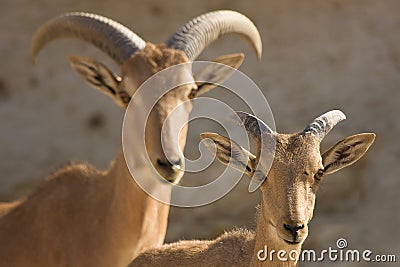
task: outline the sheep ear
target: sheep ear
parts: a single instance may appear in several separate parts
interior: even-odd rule
[[[254,171],[256,164],[255,156],[230,139],[215,133],[202,133],[200,136],[203,141],[205,145],[211,153],[216,155],[216,157],[220,162],[233,168],[243,172],[251,177]]]
[[[232,54],[221,56],[213,60],[214,63],[220,63],[218,64],[208,64],[204,67],[194,74],[195,80],[197,84],[197,90],[192,93],[193,97],[201,95],[216,87],[220,84],[227,80],[242,63],[244,59],[244,53],[236,53]]]
[[[339,142],[327,151],[322,155],[322,160],[324,168],[324,175],[330,174],[335,172],[354,163],[360,159],[367,151],[374,141],[376,135],[372,133],[363,133],[347,137]]]
[[[99,62],[89,58],[80,57],[72,56],[68,58],[71,66],[89,85],[111,97],[117,105],[126,108],[130,100],[130,96],[125,90],[121,90],[121,78],[117,75],[108,69],[106,66]]]

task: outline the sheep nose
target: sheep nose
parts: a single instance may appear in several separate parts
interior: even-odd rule
[[[170,158],[169,160],[165,158],[158,158],[156,161],[156,166],[155,166],[160,175],[167,181],[173,184],[178,184],[183,175],[184,171],[183,160],[178,157],[174,158]]]
[[[287,231],[293,236],[294,240],[297,238],[299,231],[305,227],[304,224],[284,224],[283,226],[286,231]]]
[[[157,163],[160,167],[165,168],[171,169],[171,170],[175,171],[179,171],[181,168],[182,161],[181,158],[177,158],[175,159],[169,159],[171,160],[165,159],[157,159]]]

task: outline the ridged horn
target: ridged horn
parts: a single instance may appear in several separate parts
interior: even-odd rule
[[[259,59],[261,58],[262,50],[262,44],[260,35],[257,28],[249,18],[237,12],[228,10],[221,10],[204,14],[193,19],[186,24],[174,33],[166,42],[167,45],[172,48],[183,51],[191,61],[195,60],[200,53],[210,44],[219,38],[227,34],[237,34],[247,40],[253,47]]]
[[[70,37],[86,41],[94,45],[107,54],[120,65],[124,63],[130,56],[138,50],[143,50],[146,44],[144,40],[139,37],[129,29],[121,24],[111,19],[94,14],[78,12],[73,12],[60,15],[44,23],[36,32],[32,39],[30,50],[31,59],[34,62],[38,53],[40,52],[42,48],[55,39]]]
[[[236,112],[236,113],[241,121],[247,132],[253,139],[257,140],[261,140],[261,136],[266,133],[268,134],[272,134],[273,132],[270,127],[261,120],[256,117],[255,116],[245,112],[240,111]]]
[[[258,149],[256,158],[257,164],[256,170],[260,168],[259,162],[262,157],[263,161],[263,166],[269,168],[271,165],[274,158],[275,149],[276,145],[276,140],[274,136],[274,133],[270,127],[261,120],[256,117],[255,116],[245,112],[240,111],[236,112],[247,133],[253,138],[257,145]],[[261,172],[254,171],[249,186],[249,192],[254,192],[263,183],[267,176],[261,174]]]
[[[335,125],[346,118],[345,114],[342,111],[338,110],[332,110],[320,116],[315,119],[304,129],[303,133],[310,133],[315,136],[322,141],[324,138],[330,131]]]

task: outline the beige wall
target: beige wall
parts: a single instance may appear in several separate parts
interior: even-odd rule
[[[35,66],[30,64],[28,53],[30,38],[37,27],[52,16],[67,11],[88,11],[109,16],[129,26],[145,39],[154,42],[162,42],[180,26],[194,16],[216,9],[234,9],[248,15],[261,30],[264,53],[261,63],[257,61],[249,46],[237,38],[224,38],[202,53],[201,59],[211,59],[221,54],[244,50],[247,57],[241,69],[261,87],[273,111],[278,131],[283,132],[299,131],[318,114],[334,108],[341,108],[348,116],[348,120],[338,126],[324,142],[324,149],[350,134],[372,131],[377,133],[377,140],[364,159],[350,168],[329,177],[321,188],[318,198],[316,212],[306,247],[323,248],[334,245],[337,238],[346,237],[352,248],[368,248],[378,253],[400,253],[400,246],[398,241],[400,173],[399,115],[400,111],[400,2],[395,0],[287,1],[111,1],[47,1],[9,0],[2,4],[0,20],[0,117],[1,121],[0,140],[0,195],[2,200],[12,199],[27,192],[42,177],[67,161],[86,161],[100,168],[105,168],[116,153],[119,147],[123,112],[104,96],[89,88],[69,67],[65,57],[69,55],[93,56],[118,70],[106,56],[84,43],[68,40],[51,44],[41,53]],[[223,199],[205,207],[192,209],[172,209],[168,234],[169,241],[181,238],[202,238],[213,237],[235,225],[253,226],[255,206],[259,199],[258,193],[249,195],[246,190],[249,181],[243,180],[239,186]],[[197,150],[198,135],[206,126],[192,124],[187,145],[187,154]],[[214,91],[209,95],[224,96],[222,92]]]

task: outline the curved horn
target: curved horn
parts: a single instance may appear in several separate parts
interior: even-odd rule
[[[270,127],[261,120],[256,117],[255,116],[245,112],[240,111],[236,112],[247,132],[256,142],[258,149],[256,158],[257,164],[256,170],[260,168],[259,162],[262,157],[263,167],[269,169],[272,163],[274,156],[276,145],[276,140],[273,134],[275,134]],[[252,175],[251,181],[249,185],[249,192],[254,192],[263,182],[267,177],[260,172],[255,171]]]
[[[210,44],[222,36],[231,33],[237,34],[245,38],[253,47],[259,59],[261,58],[262,50],[262,44],[260,35],[255,25],[245,16],[237,12],[228,10],[221,10],[204,14],[191,20],[172,35],[166,42],[169,47],[179,50],[182,50],[191,61],[192,61]]]
[[[319,139],[322,140],[329,132],[335,125],[346,118],[345,114],[342,111],[338,110],[332,110],[320,116],[315,119],[304,129],[303,133],[310,133],[315,136]]]
[[[45,45],[54,40],[59,38],[72,37],[86,41],[94,45],[107,54],[120,65],[124,62],[134,53],[138,50],[144,49],[146,43],[132,31],[119,23],[105,17],[94,14],[77,12],[66,13],[49,20],[38,29],[33,37],[30,52],[31,58],[34,62],[37,55]]]
[[[261,135],[266,133],[270,134],[274,133],[273,132],[270,127],[261,120],[256,117],[255,116],[245,112],[239,111],[240,112],[236,112],[247,132],[253,139],[257,140],[261,140]]]

